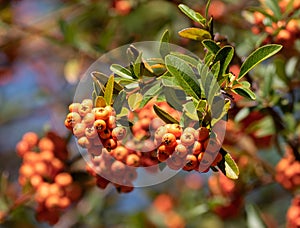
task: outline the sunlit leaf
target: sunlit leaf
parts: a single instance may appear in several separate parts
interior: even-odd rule
[[[95,107],[105,107],[106,106],[106,102],[103,96],[97,96],[95,102]]]
[[[131,79],[133,78],[131,72],[131,71],[124,67],[118,64],[112,64],[110,68],[110,70],[114,73],[119,76],[127,79]]]
[[[109,78],[105,88],[104,96],[105,102],[106,100],[106,105],[110,106],[112,102],[113,93],[114,85],[114,77],[112,74]]]
[[[217,52],[215,57],[214,62],[215,63],[219,61],[220,61],[220,71],[219,76],[220,76],[226,73],[226,71],[232,59],[234,54],[234,50],[233,47],[229,46],[224,46]]]
[[[252,69],[258,64],[277,53],[282,49],[282,45],[274,44],[268,44],[270,45],[266,45],[259,48],[249,55],[242,65],[240,69],[240,73],[239,74],[238,79],[240,79],[244,76]]]
[[[200,13],[196,12],[187,6],[183,4],[181,4],[178,6],[181,11],[191,19],[194,21],[199,23],[204,26],[206,21],[206,20]]]
[[[198,28],[186,28],[178,32],[179,35],[184,38],[200,41],[202,41],[206,39],[211,39],[211,37],[210,33],[206,30]]]
[[[128,98],[128,104],[131,110],[132,111],[137,110],[135,109],[139,108],[140,104],[141,103],[143,99],[143,95],[139,93],[133,93],[135,94],[131,94]]]
[[[218,163],[218,167],[223,173],[225,175],[229,178],[232,179],[238,179],[239,174],[239,170],[237,165],[230,155],[230,154],[225,151],[225,150],[221,148],[220,152],[222,153],[223,157],[223,159]]]

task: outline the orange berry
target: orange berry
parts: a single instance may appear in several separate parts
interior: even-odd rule
[[[211,166],[217,166],[218,164],[222,159],[223,158],[221,153],[218,153],[216,157],[215,156],[215,160],[212,162]]]
[[[194,144],[195,140],[194,135],[191,133],[186,132],[182,134],[180,138],[180,141],[184,146],[188,147]]]
[[[29,178],[35,174],[34,168],[31,164],[25,163],[20,167],[19,172],[19,174],[27,178]]]
[[[78,114],[79,112],[80,116],[84,117],[84,116],[92,111],[92,109],[89,105],[85,104],[80,104],[78,110]]]
[[[55,146],[51,139],[47,138],[48,137],[44,137],[42,138],[41,138],[38,144],[38,146],[41,152],[42,151],[47,150],[54,151],[55,147]]]
[[[35,188],[37,188],[42,182],[43,184],[43,179],[41,175],[35,174],[30,178],[30,184]]]
[[[94,127],[97,131],[99,133],[105,130],[106,128],[106,123],[105,121],[101,119],[97,119],[94,123]]]
[[[62,197],[64,194],[64,192],[61,186],[56,183],[53,183],[49,185],[49,195],[55,195],[59,197]]]
[[[126,148],[122,146],[119,146],[115,148],[112,152],[113,152],[113,156],[114,156],[116,160],[122,161],[126,161],[125,160],[128,154],[128,152],[127,148]]]
[[[202,141],[206,140],[209,136],[209,131],[208,129],[204,127],[200,127],[198,130],[198,141],[202,142]]]
[[[104,189],[105,189],[110,182],[110,181],[101,176],[98,175],[96,180],[96,184],[99,188]]]
[[[198,141],[195,141],[192,149],[192,153],[195,155],[201,154],[200,153],[202,150],[202,143]]]
[[[188,151],[186,147],[187,146],[185,146],[182,144],[178,144],[175,148],[173,155],[176,156],[183,158],[184,157],[187,155]]]
[[[35,146],[36,145],[37,145],[39,139],[37,134],[33,132],[28,132],[24,134],[22,138],[22,140],[23,140],[29,144],[27,145],[31,148]]]
[[[30,148],[28,142],[21,140],[23,141],[18,142],[16,146],[16,150],[18,155],[21,157],[23,157],[25,154]]]
[[[162,139],[162,143],[167,147],[175,147],[177,144],[175,135],[171,133],[167,133],[163,135]]]
[[[183,170],[190,171],[194,169],[196,169],[199,164],[196,156],[194,155],[193,155],[190,154],[186,156],[185,164],[183,168]]]
[[[126,134],[126,132],[127,132],[125,127],[120,126],[118,127],[117,127],[113,129],[111,135],[112,133],[112,138],[116,140],[121,140],[125,138]]]
[[[111,150],[115,149],[117,146],[117,141],[113,139],[110,138],[110,139],[105,140],[103,144],[103,145],[106,149],[110,151]]]
[[[42,161],[40,161],[33,164],[34,171],[35,173],[40,175],[43,176],[47,176],[48,172],[48,167],[46,163]]]
[[[183,131],[181,126],[177,124],[168,124],[166,125],[168,133],[172,133],[176,138],[179,138],[181,135]]]
[[[140,157],[138,155],[134,154],[131,154],[127,156],[126,160],[126,164],[129,166],[133,166],[138,167],[140,163]]]
[[[87,113],[84,117],[82,121],[82,124],[83,122],[86,126],[90,126],[89,127],[93,125],[95,120],[95,114],[93,113]]]
[[[59,201],[58,207],[62,208],[60,209],[65,209],[69,207],[71,204],[71,202],[69,198],[67,197],[61,197]]]
[[[45,199],[45,207],[49,209],[52,209],[58,207],[60,201],[60,197],[56,195],[51,195]]]
[[[113,129],[116,128],[116,117],[114,116],[109,116],[108,120],[107,121],[107,126],[109,129]]]
[[[83,123],[78,123],[74,126],[73,130],[73,134],[78,138],[79,138],[85,135],[85,133],[86,125]]]
[[[101,108],[96,108],[94,112],[95,114],[95,119],[98,120],[107,120],[109,117],[109,112],[106,108],[100,107]]]
[[[65,120],[65,126],[70,129],[72,129],[76,124],[81,122],[81,116],[76,112],[72,112],[68,114]]]
[[[70,112],[78,112],[80,104],[81,103],[73,103],[68,106],[70,107],[68,107]]]
[[[91,143],[91,142],[87,137],[83,136],[84,137],[80,137],[77,142],[80,147],[85,148],[90,148],[92,146]]]
[[[39,154],[40,159],[44,161],[50,161],[54,158],[54,154],[53,151],[47,150],[43,150],[45,151],[41,151]]]
[[[71,175],[69,173],[63,172],[64,173],[60,173],[55,177],[54,181],[56,181],[54,182],[63,187],[70,185],[72,183],[73,179]]]
[[[81,103],[81,105],[86,106],[87,106],[92,109],[93,105],[93,101],[90,99],[84,99]]]
[[[100,136],[101,139],[106,140],[104,139],[109,139],[111,136],[111,131],[108,129],[103,130],[105,131],[100,132],[99,136]]]
[[[93,126],[85,128],[85,136],[89,139],[93,139],[97,137],[98,136],[98,132],[97,131],[94,127],[95,126]]]

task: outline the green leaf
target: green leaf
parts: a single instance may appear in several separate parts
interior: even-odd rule
[[[258,208],[252,204],[246,204],[245,209],[246,207],[247,223],[247,227],[263,228],[267,228],[269,226],[267,226],[262,218],[261,214]]]
[[[181,37],[190,39],[200,41],[202,41],[206,39],[211,39],[211,37],[210,33],[206,30],[198,28],[186,28],[178,32],[178,33]]]
[[[134,75],[138,78],[142,77],[141,76],[142,68],[143,68],[142,57],[142,52],[140,52],[138,56],[134,62],[133,67]]]
[[[214,64],[211,68],[211,71],[213,75],[214,75],[217,80],[218,78],[218,76],[220,72],[220,66],[221,68],[220,63],[220,61],[219,61],[215,63]]]
[[[207,39],[205,40],[203,40],[202,43],[208,51],[214,53],[212,54],[216,54],[220,49],[220,48],[213,40]]]
[[[244,97],[248,98],[252,100],[255,100],[256,98],[256,97],[255,93],[248,88],[241,87],[233,89],[233,93],[234,92]]]
[[[249,55],[245,61],[242,65],[240,69],[240,73],[239,74],[238,79],[240,79],[244,76],[253,68],[258,64],[280,51],[282,47],[282,45],[272,44],[268,44],[270,45],[266,45],[259,48]]]
[[[113,106],[117,114],[119,114],[121,111],[126,101],[126,93],[123,89],[122,91],[120,91],[118,95],[113,104]]]
[[[181,88],[179,83],[178,83],[174,77],[164,76],[162,76],[158,79],[161,79],[162,83],[163,86],[168,87],[176,88],[180,89]]]
[[[182,103],[180,101],[181,99],[176,92],[180,92],[185,93],[181,90],[176,90],[175,88],[171,87],[164,87],[163,89],[163,93],[165,96],[167,103],[172,107],[177,110],[182,111]]]
[[[170,124],[174,123],[179,124],[179,122],[168,113],[159,107],[160,106],[154,105],[153,108],[158,117],[162,119],[165,123],[169,124],[172,123]]]
[[[281,14],[281,10],[278,3],[278,0],[265,0],[265,3],[268,7],[273,12],[276,19],[279,20],[280,20],[282,16]]]
[[[134,62],[138,56],[139,55],[139,51],[132,45],[130,45],[129,48],[128,47],[126,51],[129,61],[130,62]]]
[[[106,100],[106,105],[110,106],[112,102],[113,91],[114,87],[114,77],[112,74],[109,78],[105,88],[104,96],[105,102]]]
[[[280,58],[276,58],[275,60],[274,58],[274,63],[276,67],[276,73],[279,78],[280,79],[286,84],[290,83],[289,82],[288,78],[285,71],[285,63],[284,59]]]
[[[234,50],[233,47],[229,46],[225,46],[219,50],[216,55],[213,63],[220,61],[220,71],[219,76],[221,76],[226,73],[226,71],[232,59],[234,54]]]
[[[98,80],[101,84],[104,85],[108,82],[109,78],[110,77],[105,74],[100,72],[95,71],[91,72],[92,78],[94,78]],[[114,87],[114,93],[117,93],[121,91],[122,89],[123,91],[123,87],[114,80],[114,84],[113,89]],[[102,87],[101,85],[101,90],[105,91],[104,90],[103,86]]]
[[[159,52],[162,58],[166,58],[164,57],[170,53],[170,47],[169,43],[170,39],[170,35],[168,30],[166,30],[163,34],[160,41]]]
[[[226,152],[222,147],[220,151],[222,153],[223,157],[223,158],[218,164],[219,169],[221,170],[223,174],[227,176],[228,178],[233,179],[238,179],[239,174],[239,170],[237,165],[230,155],[230,154]]]
[[[137,110],[135,109],[139,108],[140,104],[141,103],[143,99],[143,95],[139,93],[134,93],[136,94],[131,94],[128,98],[128,104],[131,110],[132,111]]]
[[[179,58],[183,60],[192,66],[196,67],[198,64],[200,60],[195,56],[196,57],[194,57],[184,54],[176,52],[171,52],[170,54]]]
[[[140,104],[140,108],[144,107],[148,102],[150,100],[154,97],[158,95],[159,95],[162,90],[162,87],[160,83],[157,83],[158,81],[157,82],[156,80],[156,84],[151,86],[150,89],[149,89],[143,94],[143,98]]]
[[[193,102],[187,102],[187,103],[183,105],[183,110],[184,110],[186,115],[191,119],[196,121],[200,121],[199,120],[197,113],[197,110]]]
[[[209,9],[211,2],[211,0],[208,0],[206,4],[205,13],[205,18],[207,19],[209,15],[208,16]]]
[[[181,4],[178,6],[181,11],[191,19],[194,21],[199,23],[200,24],[204,26],[206,22],[206,20],[200,13],[196,12],[187,6],[183,4]]]
[[[203,92],[202,96],[207,99],[207,103],[209,107],[209,109],[212,107],[214,98],[219,92],[220,94],[220,87],[216,79],[211,72],[207,65],[206,65],[199,63],[197,69],[198,67],[198,72],[200,76],[200,84],[202,92]]]
[[[119,76],[127,79],[131,79],[133,78],[131,72],[131,71],[124,67],[118,64],[112,64],[110,68],[110,70],[114,73]]]
[[[95,102],[94,106],[97,107],[105,107],[106,105],[106,101],[103,96],[97,96]]]
[[[231,102],[229,101],[228,100],[225,104],[223,99],[222,101],[218,101],[220,102],[214,104],[213,110],[215,110],[217,108],[222,110],[222,111],[219,115],[219,112],[215,117],[216,112],[213,111],[212,114],[212,118],[211,125],[213,126],[224,117],[227,116],[228,112],[230,108]]]
[[[201,98],[201,90],[195,74],[193,70],[186,62],[179,58],[175,56],[169,55],[167,55],[165,59],[166,66],[169,72],[175,77],[177,81],[185,92],[189,95],[197,99]]]

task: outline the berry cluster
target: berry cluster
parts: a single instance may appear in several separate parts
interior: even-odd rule
[[[195,129],[191,127],[186,127],[184,130],[179,124],[167,124],[158,128],[155,133],[155,143],[159,146],[157,152],[158,160],[162,162],[165,161],[168,166],[172,169],[177,170],[181,168],[186,171],[194,170],[204,172],[208,171],[210,166],[216,166],[222,159],[222,155],[219,153],[220,145],[219,141],[216,138],[210,137],[210,131],[206,127],[202,127]]]
[[[265,41],[266,43],[275,42],[281,44],[285,46],[293,46],[295,41],[299,37],[300,31],[300,22],[296,19],[292,19],[288,21],[284,20],[279,20],[270,24],[266,24],[266,16],[259,12],[254,12],[254,24],[251,31],[255,34],[258,34],[262,32],[267,32],[268,36]],[[290,1],[282,0],[278,3],[283,14],[286,10],[287,6]],[[300,5],[299,1],[294,1],[293,6],[294,10],[300,9]],[[268,13],[273,16],[273,12],[269,10]]]
[[[296,228],[300,227],[300,195],[296,195],[293,199],[291,205],[288,210],[286,215],[287,221],[287,228]]]
[[[300,183],[300,162],[296,160],[292,153],[291,149],[289,146],[286,150],[286,156],[282,158],[279,162],[276,167],[276,175],[275,177],[277,182],[278,182],[285,188],[289,190],[293,190],[298,187],[299,187]]]
[[[118,142],[124,138],[126,134],[126,129],[123,127],[116,127],[116,115],[114,110],[112,106],[101,107],[97,107],[93,108],[93,101],[89,99],[85,99],[80,103],[72,103],[69,107],[70,112],[67,116],[65,120],[65,126],[72,131],[75,136],[78,140],[78,144],[83,148],[86,148],[91,156],[98,156],[102,153],[102,149],[105,148],[110,151],[116,148],[118,144]]]
[[[58,222],[61,212],[65,209],[70,206],[71,203],[78,200],[81,196],[82,190],[80,186],[77,182],[74,182],[72,177],[69,173],[65,171],[65,164],[63,159],[65,156],[65,149],[59,150],[62,145],[56,142],[60,142],[59,137],[50,132],[47,137],[39,139],[37,135],[32,132],[24,134],[21,141],[17,145],[17,153],[24,160],[19,170],[19,182],[21,186],[26,187],[30,186],[35,194],[35,200],[37,203],[36,216],[38,221],[46,221],[53,225]]]

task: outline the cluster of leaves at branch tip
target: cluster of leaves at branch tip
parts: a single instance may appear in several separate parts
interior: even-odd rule
[[[179,35],[185,38],[200,41],[205,48],[206,51],[204,59],[200,59],[196,56],[189,55],[176,52],[172,52],[170,45],[170,35],[169,31],[165,31],[162,36],[159,47],[159,51],[161,58],[144,59],[142,51],[138,50],[132,44],[127,50],[128,59],[129,61],[128,66],[123,66],[116,64],[112,64],[110,68],[112,75],[108,76],[100,72],[92,72],[94,83],[93,99],[96,106],[113,105],[119,119],[124,118],[124,113],[128,113],[146,105],[148,101],[154,97],[159,101],[166,101],[170,106],[183,113],[180,121],[175,119],[159,107],[154,104],[154,110],[159,117],[166,123],[180,123],[182,126],[193,121],[198,121],[200,125],[212,128],[218,121],[226,119],[232,101],[226,99],[221,102],[217,98],[222,96],[222,92],[227,93],[236,93],[246,98],[254,100],[256,96],[251,89],[251,84],[243,79],[255,66],[279,52],[282,46],[273,44],[262,46],[249,55],[245,60],[241,66],[239,76],[234,76],[229,70],[230,64],[234,57],[235,53],[234,49],[231,45],[222,46],[213,40],[212,27],[212,18],[208,18],[207,13],[209,5],[208,2],[205,17],[191,9],[186,5],[180,4],[178,8],[192,20],[200,24],[201,28],[187,28],[180,31]],[[238,167],[228,152],[222,147],[220,152],[223,156],[222,161],[218,164],[218,168],[228,177],[237,180],[239,173]],[[214,105],[218,107],[221,111],[214,111]]]

